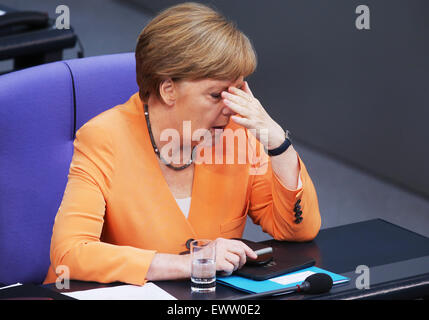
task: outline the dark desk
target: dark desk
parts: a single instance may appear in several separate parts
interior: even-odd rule
[[[319,234],[314,241],[306,243],[293,243],[270,240],[262,242],[274,247],[286,246],[292,255],[296,252],[304,252],[314,258],[318,267],[350,277],[351,281],[346,284],[336,286],[327,294],[314,296],[310,295],[292,294],[274,297],[270,299],[398,299],[413,299],[429,296],[429,238],[422,236],[380,219],[368,221],[321,230]],[[158,281],[154,283],[180,300],[197,299],[223,299],[246,294],[234,289],[218,284],[215,293],[206,295],[190,293],[190,280],[185,281]],[[361,275],[355,272],[358,265],[365,265],[369,267],[370,275],[370,289],[356,289],[356,278]],[[70,291],[76,291],[107,286],[95,283],[76,281],[70,281]],[[56,290],[54,284],[46,287]]]

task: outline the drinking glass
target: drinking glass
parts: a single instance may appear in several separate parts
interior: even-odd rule
[[[195,240],[190,243],[191,259],[192,263],[191,268],[191,288],[192,292],[204,293],[209,292],[214,292],[216,288],[216,249],[215,242],[210,240],[200,239],[202,240]]]

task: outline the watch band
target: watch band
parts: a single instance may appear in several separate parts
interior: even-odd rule
[[[281,154],[285,152],[289,147],[292,143],[292,142],[289,136],[291,136],[290,135],[289,131],[286,131],[285,137],[285,141],[278,147],[274,149],[268,150],[267,151],[268,155],[271,156],[276,156]]]

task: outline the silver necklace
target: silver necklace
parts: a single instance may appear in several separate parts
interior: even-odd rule
[[[149,118],[148,105],[144,103],[144,112],[147,124],[147,126],[149,134],[154,151],[162,162],[168,167],[174,170],[178,171],[186,169],[188,167],[193,163],[194,153],[196,149],[195,150],[195,146],[192,151],[190,160],[185,165],[178,167],[176,167],[172,165],[161,156],[160,151],[157,146],[154,139],[152,132],[150,123]]]

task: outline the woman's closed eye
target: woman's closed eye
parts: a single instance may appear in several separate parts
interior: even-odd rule
[[[211,96],[215,99],[220,99],[221,97],[221,93],[212,93]]]

